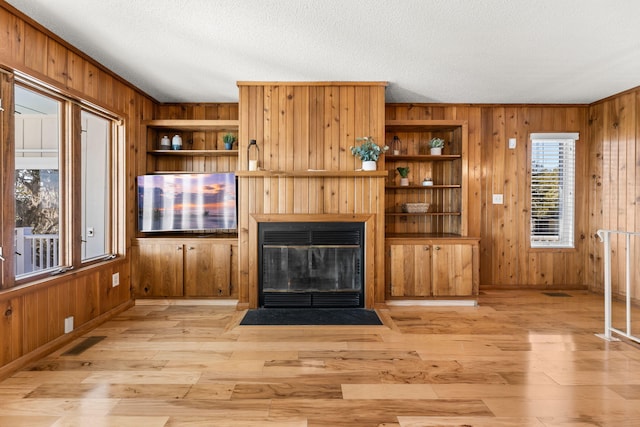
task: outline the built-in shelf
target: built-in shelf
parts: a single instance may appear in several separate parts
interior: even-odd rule
[[[403,161],[401,160],[410,161],[448,161],[462,158],[461,155],[449,155],[445,154],[439,155],[428,155],[386,155],[386,161]]]
[[[434,189],[444,189],[461,188],[461,185],[457,184],[453,184],[451,185],[431,185],[427,186],[421,185],[410,185],[406,186],[394,185],[389,185],[385,187],[386,189],[399,190],[408,190],[423,189],[427,190]]]
[[[184,149],[182,150],[149,150],[148,154],[159,156],[175,156],[180,157],[191,156],[212,157],[225,156],[229,156],[238,157],[238,150],[198,150]]]
[[[236,171],[236,175],[240,177],[387,177],[388,173],[386,170],[374,171],[339,171],[317,170],[309,170],[305,171]]]
[[[160,129],[172,129],[184,131],[237,131],[239,126],[239,120],[188,120],[168,119],[166,120],[153,120],[143,121],[142,124],[149,127]]]
[[[410,213],[404,212],[386,212],[385,215],[390,216],[459,216],[462,214],[459,212],[414,212]]]

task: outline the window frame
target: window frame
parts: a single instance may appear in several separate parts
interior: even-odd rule
[[[530,251],[573,251],[577,250],[576,243],[576,223],[577,217],[575,208],[578,184],[576,181],[576,168],[578,160],[577,150],[578,151],[579,132],[557,132],[555,133],[531,133],[529,136],[529,143],[527,169],[528,173],[527,186],[528,191],[527,204],[529,215],[527,215],[527,246]],[[534,157],[534,147],[535,141],[557,142],[563,144],[571,141],[573,144],[572,148],[573,154],[573,164],[569,165],[573,172],[571,187],[572,196],[570,200],[565,199],[560,201],[561,205],[559,211],[564,212],[570,211],[571,215],[569,229],[563,229],[559,226],[558,237],[558,242],[551,239],[535,239],[533,232],[533,220],[534,212],[533,201],[534,169],[533,165]],[[563,240],[562,234],[566,234]]]
[[[59,163],[60,173],[60,223],[59,227],[60,239],[60,268],[17,278],[14,263],[14,256],[9,256],[3,264],[1,289],[9,289],[19,286],[39,283],[44,279],[73,270],[97,265],[124,255],[126,227],[124,196],[126,179],[125,124],[124,120],[113,112],[82,99],[73,98],[55,88],[18,71],[7,72],[11,81],[3,86],[4,90],[3,98],[10,101],[10,108],[3,107],[11,114],[3,114],[1,130],[7,135],[9,158],[2,160],[5,167],[1,180],[12,185],[2,186],[9,187],[4,193],[6,199],[15,200],[15,113],[12,112],[15,100],[15,89],[17,85],[53,98],[61,102]],[[106,175],[110,183],[107,192],[109,219],[105,234],[107,255],[82,260],[82,228],[80,215],[72,214],[82,207],[81,194],[81,114],[83,110],[106,119],[110,121],[110,146],[108,150],[108,171]],[[0,215],[5,219],[10,218],[11,226],[3,221],[3,228],[12,230],[15,226],[14,209],[4,202]],[[4,253],[13,252],[15,248],[14,237],[12,232],[10,236],[2,235],[2,245]]]

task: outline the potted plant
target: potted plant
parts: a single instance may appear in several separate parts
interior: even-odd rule
[[[223,136],[223,140],[224,144],[226,150],[231,150],[233,145],[236,141],[236,136],[232,133],[227,133]]]
[[[408,174],[410,170],[411,169],[407,166],[408,167],[397,167],[396,169],[400,176],[401,177],[400,182],[400,186],[407,186],[409,185]]]
[[[423,186],[433,186],[433,183],[432,178],[428,177],[425,177],[422,183]]]
[[[431,155],[438,155],[442,154],[442,149],[444,146],[445,141],[442,139],[437,137],[433,137],[429,142],[430,151]]]
[[[367,171],[376,170],[376,163],[380,155],[387,151],[390,148],[386,145],[381,147],[375,143],[374,138],[370,136],[368,137],[362,137],[356,138],[356,141],[363,141],[361,145],[354,147],[355,146],[350,147],[351,153],[355,156],[359,157],[362,161],[362,170]]]

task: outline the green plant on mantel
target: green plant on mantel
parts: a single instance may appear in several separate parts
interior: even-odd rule
[[[359,157],[363,161],[377,161],[380,155],[387,151],[388,151],[389,147],[385,145],[381,146],[377,145],[374,140],[370,135],[369,137],[362,137],[356,138],[356,141],[363,141],[361,145],[357,146],[350,147],[351,153],[355,156]]]

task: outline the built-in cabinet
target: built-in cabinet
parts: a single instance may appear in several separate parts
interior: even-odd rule
[[[467,238],[467,219],[466,215],[467,193],[467,121],[447,120],[387,120],[385,140],[391,151],[385,157],[385,165],[388,175],[385,191],[385,277],[387,298],[466,297],[478,294],[478,251],[479,239]],[[440,155],[434,155],[430,153],[429,141],[436,137],[445,140],[445,145]],[[409,167],[409,185],[400,185],[399,167]]]
[[[478,239],[465,238],[460,240],[450,239],[413,239],[409,242],[405,239],[387,239],[386,250],[388,261],[385,273],[388,286],[388,297],[392,298],[401,297],[455,297],[476,295],[478,291],[478,276],[477,272],[478,252]]]
[[[237,234],[210,234],[203,237],[191,237],[187,235],[171,236],[167,235],[149,236],[140,233],[133,243],[134,260],[133,287],[136,298],[152,297],[191,297],[232,298],[237,297]],[[146,160],[144,170],[148,174],[197,173],[237,171],[238,145],[229,150],[224,149],[223,135],[229,133],[238,134],[238,120],[187,120],[165,119],[144,121],[142,131],[146,138]],[[171,139],[178,134],[183,142],[180,150],[162,149],[160,142],[164,135]]]
[[[235,277],[237,273],[237,262],[233,263],[237,249],[237,239],[225,238],[142,238],[137,240],[133,247],[135,265],[133,282],[135,297],[237,297],[237,290]]]

